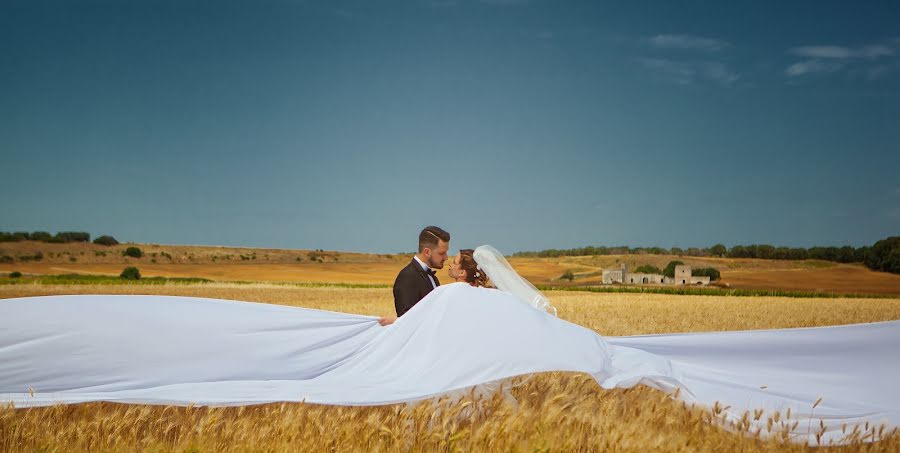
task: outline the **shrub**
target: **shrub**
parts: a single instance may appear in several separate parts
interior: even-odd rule
[[[77,258],[73,256],[70,256],[69,261],[72,262],[76,262],[77,260]]]
[[[637,273],[658,274],[662,274],[662,271],[658,268],[652,265],[644,265],[639,267],[634,271]]]
[[[23,255],[18,257],[19,260],[27,262],[28,261],[41,261],[44,257],[43,253],[40,250],[33,255]]]
[[[562,280],[574,281],[575,277],[574,273],[570,270],[566,270],[564,274],[559,278]]]
[[[97,238],[92,242],[95,244],[109,246],[117,245],[120,243],[116,239],[108,235],[104,235]]]
[[[124,256],[127,256],[136,258],[140,258],[144,255],[143,254],[142,250],[136,247],[128,247],[123,253]]]
[[[11,256],[7,255],[4,255],[0,256],[0,263],[10,263],[14,262],[14,258]]]
[[[18,278],[22,277],[22,273],[18,271],[14,271],[9,274],[10,279],[11,278]]]
[[[692,269],[692,276],[706,276],[710,277],[710,281],[716,281],[720,279],[720,273],[717,269],[713,268],[698,268],[696,269]]]
[[[130,266],[124,269],[120,275],[121,279],[132,280],[137,280],[141,278],[141,276],[138,268]]]

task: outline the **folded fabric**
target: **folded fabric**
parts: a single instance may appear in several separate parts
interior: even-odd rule
[[[417,401],[511,377],[547,371],[589,372],[604,388],[648,385],[677,395],[686,402],[709,406],[721,402],[729,419],[738,420],[746,410],[791,411],[794,419],[803,421],[792,433],[797,441],[816,441],[805,420],[822,419],[827,427],[820,441],[842,441],[841,424],[884,423],[892,428],[900,418],[900,393],[895,385],[900,375],[900,321],[818,328],[617,337],[607,337],[542,312],[499,290],[452,284],[437,288],[390,327],[381,327],[375,317],[266,304],[190,297],[117,295],[49,296],[0,300],[0,402],[11,402],[17,407],[96,401],[150,404],[243,405],[292,400],[335,405],[375,405]]]

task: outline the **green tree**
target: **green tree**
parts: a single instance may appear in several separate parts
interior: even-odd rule
[[[42,231],[35,231],[30,234],[30,240],[37,241],[46,242],[52,239],[52,235],[48,232]]]
[[[658,274],[662,274],[661,270],[655,266],[651,265],[642,265],[635,270],[636,273]]]
[[[696,269],[692,269],[692,276],[706,276],[710,277],[710,281],[716,281],[720,279],[720,273],[717,269],[713,268],[698,268]]]
[[[674,278],[675,272],[675,268],[677,265],[681,265],[685,264],[681,261],[673,260],[675,261],[670,261],[665,268],[662,273],[666,276],[672,278]]]
[[[90,242],[90,234],[86,232],[76,232],[70,231],[68,232],[58,232],[54,238],[55,239],[61,242],[67,243],[72,242]]]
[[[876,242],[871,248],[867,254],[864,262],[867,267],[874,270],[900,274],[900,236],[894,236]]]
[[[719,257],[724,257],[727,253],[727,247],[722,244],[715,244],[714,246],[710,247],[709,251],[711,255]]]

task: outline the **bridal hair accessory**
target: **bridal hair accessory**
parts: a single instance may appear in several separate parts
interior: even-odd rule
[[[500,252],[490,245],[482,245],[475,249],[473,256],[478,268],[487,276],[497,289],[514,295],[521,301],[535,308],[549,313],[556,316],[557,312],[548,299],[533,285],[519,275],[515,271]]]

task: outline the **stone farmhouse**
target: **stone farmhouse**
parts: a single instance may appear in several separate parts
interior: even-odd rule
[[[676,265],[674,275],[672,278],[659,274],[635,273],[628,272],[627,264],[623,263],[619,267],[604,269],[602,272],[602,284],[633,284],[678,285],[708,285],[710,282],[710,277],[706,276],[692,276],[691,266],[685,265]]]

